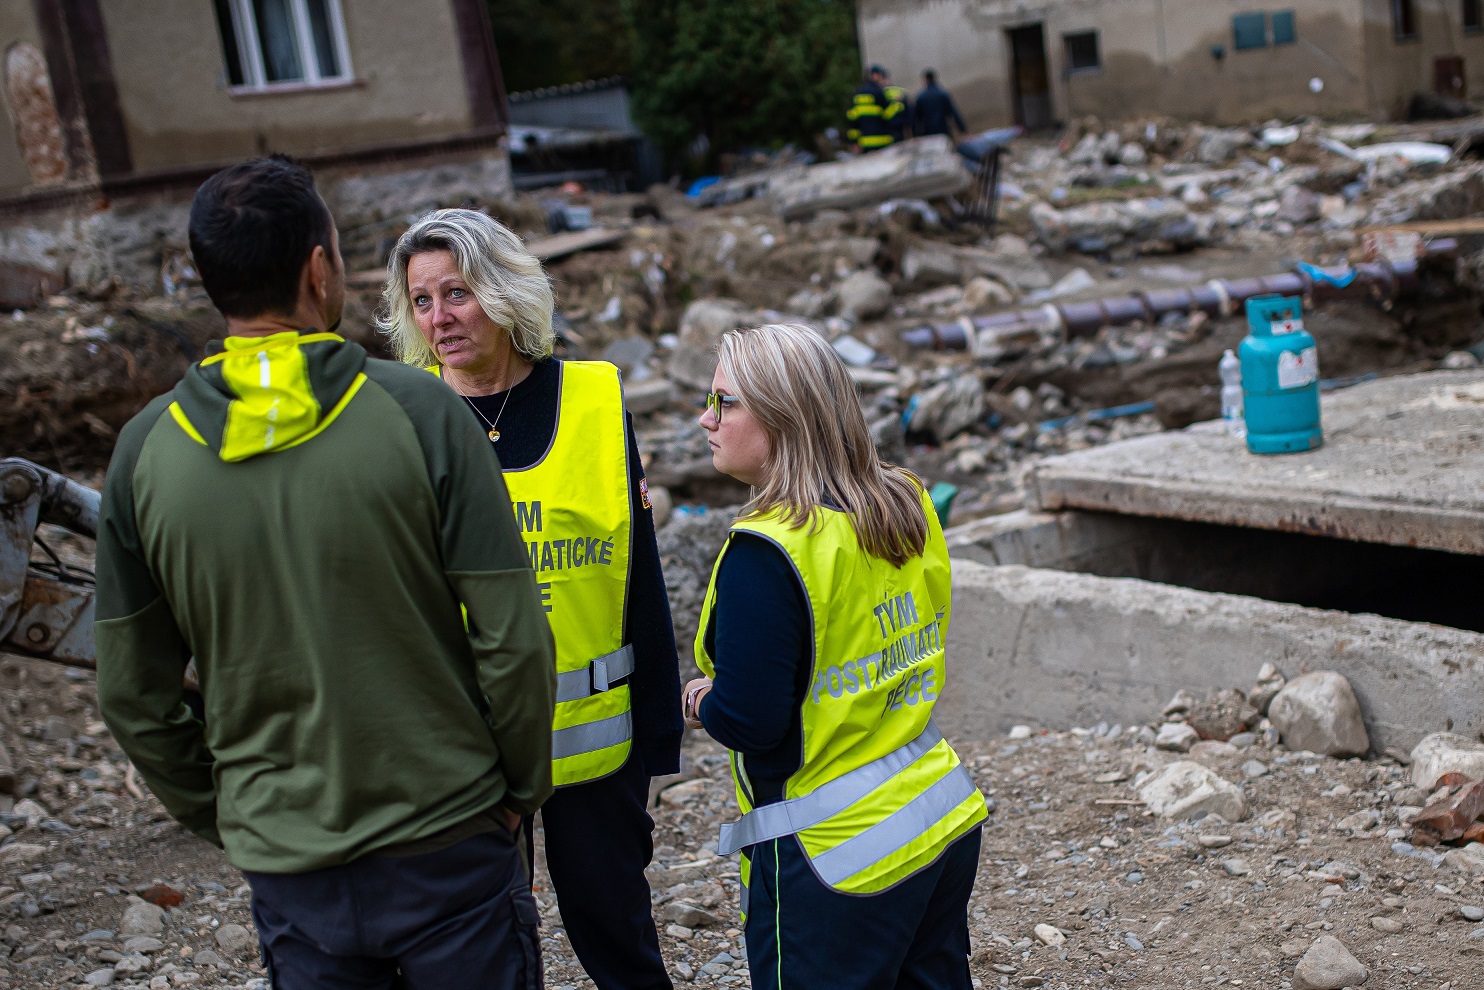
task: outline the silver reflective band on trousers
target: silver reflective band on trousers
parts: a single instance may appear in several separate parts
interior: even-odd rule
[[[748,846],[793,834],[823,822],[853,805],[936,746],[943,738],[931,720],[921,734],[903,747],[829,782],[805,796],[755,808],[737,822],[722,824],[717,848],[720,855],[730,855]],[[931,828],[978,789],[966,767],[959,765],[886,819],[846,841],[810,859],[820,878],[828,884],[836,885],[877,862]]]
[[[620,649],[591,661],[587,667],[557,674],[556,703],[580,700],[610,689],[614,682],[633,673],[635,665],[633,645],[625,645]]]
[[[571,726],[553,731],[552,756],[554,760],[594,752],[629,741],[632,736],[631,712],[627,710],[619,714],[597,721]]]

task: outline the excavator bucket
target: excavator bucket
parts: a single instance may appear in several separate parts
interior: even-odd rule
[[[40,524],[49,523],[89,538],[96,539],[100,498],[99,493],[28,461],[13,458],[0,460],[0,651],[95,669],[96,659],[93,628],[95,584],[93,572],[65,563],[37,532]]]

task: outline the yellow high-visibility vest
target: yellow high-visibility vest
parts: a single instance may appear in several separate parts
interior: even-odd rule
[[[628,457],[622,391],[618,368],[606,362],[561,362],[557,423],[550,449],[531,467],[503,472],[518,527],[525,542],[556,644],[557,693],[553,729],[553,780],[558,787],[594,780],[620,770],[629,756],[633,736],[629,684],[614,684],[634,671],[633,648],[623,642],[630,563],[631,510]]]
[[[944,639],[951,607],[949,554],[935,513],[924,492],[921,504],[930,529],[924,553],[898,568],[861,550],[849,514],[819,506],[812,524],[790,530],[775,513],[739,520],[731,530],[764,537],[787,553],[808,596],[814,640],[809,686],[802,707],[803,757],[801,768],[786,781],[781,802],[755,808],[741,754],[732,753],[732,768],[743,818],[723,827],[717,851],[724,854],[787,835],[796,835],[817,877],[837,891],[856,894],[879,893],[933,863],[953,841],[976,827],[987,815],[986,803],[959,757],[932,724],[932,709],[945,687]],[[716,577],[728,547],[723,546],[704,602],[695,647],[696,662],[708,676],[715,673],[705,642],[715,603]],[[751,870],[744,854],[743,887]]]

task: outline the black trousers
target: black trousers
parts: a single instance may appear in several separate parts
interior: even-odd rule
[[[747,958],[753,990],[824,988],[832,990],[971,990],[967,907],[977,871],[982,832],[977,828],[952,843],[935,863],[888,890],[869,896],[841,894],[817,879],[794,835],[748,847],[751,864],[746,932]]]
[[[649,778],[641,759],[632,755],[621,770],[598,780],[561,788],[541,807],[546,860],[566,934],[581,964],[599,990],[671,990],[672,984],[665,968],[652,915],[650,889],[644,872],[653,857],[653,821],[647,810]],[[533,848],[531,821],[526,821],[527,848]]]
[[[244,873],[253,889],[252,912],[273,990],[536,990],[543,985],[539,938],[539,916],[529,886],[529,876],[514,836],[504,830],[480,834],[436,852],[403,856],[367,856],[344,865],[300,874]]]

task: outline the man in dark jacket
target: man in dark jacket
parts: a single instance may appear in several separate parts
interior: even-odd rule
[[[949,92],[938,84],[936,72],[929,68],[923,72],[924,89],[917,96],[914,107],[912,125],[914,136],[941,134],[951,137],[950,122],[955,126],[960,134],[968,130]]]
[[[336,334],[346,286],[334,223],[306,168],[277,156],[233,165],[205,182],[192,205],[189,242],[206,291],[228,322],[224,350],[191,366],[175,389],[153,401],[123,429],[105,483],[99,524],[96,620],[99,706],[116,739],[172,816],[224,852],[252,883],[253,917],[276,990],[358,986],[522,987],[540,985],[539,920],[517,838],[517,825],[552,793],[553,643],[497,458],[455,393],[424,371],[376,359]],[[191,656],[197,663],[205,720],[185,705],[181,677]]]

